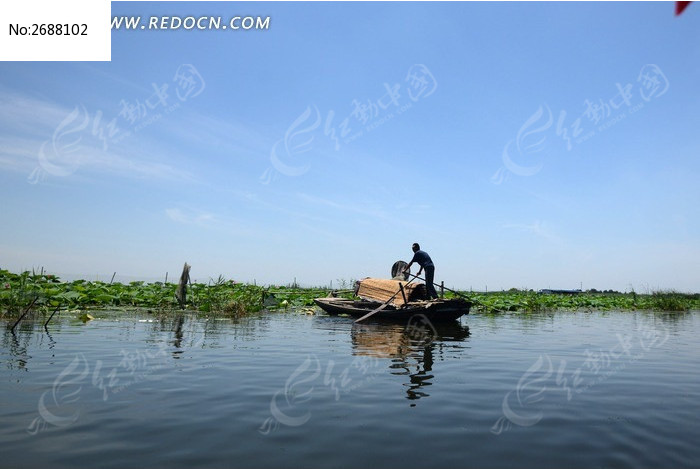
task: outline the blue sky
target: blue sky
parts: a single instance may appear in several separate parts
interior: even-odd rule
[[[111,63],[0,63],[0,185],[1,195],[0,266],[17,271],[35,266],[70,275],[155,279],[176,274],[186,260],[198,280],[219,276],[261,283],[337,284],[337,279],[387,276],[394,260],[411,258],[410,244],[418,241],[436,262],[436,278],[458,288],[578,288],[700,291],[699,179],[700,18],[694,4],[676,18],[671,3],[178,3],[112,2],[112,15],[270,16],[269,31],[113,31]]]

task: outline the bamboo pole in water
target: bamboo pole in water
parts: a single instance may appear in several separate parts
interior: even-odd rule
[[[59,304],[47,320],[44,325],[44,328],[46,328],[50,321],[56,313],[57,312],[59,311],[61,305],[59,302]]]
[[[191,266],[185,263],[183,269],[178,285],[177,289],[175,294],[181,308],[181,309],[185,309],[186,297],[186,291],[187,285],[190,280],[190,274],[189,274]]]
[[[19,323],[26,315],[38,299],[38,296],[33,299],[33,300],[26,309],[25,311],[18,319],[11,328],[11,331],[14,332],[14,330]]]

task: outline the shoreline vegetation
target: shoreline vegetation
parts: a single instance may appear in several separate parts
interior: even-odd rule
[[[29,311],[46,315],[60,311],[82,312],[85,318],[88,310],[134,308],[157,314],[183,312],[176,297],[177,284],[162,282],[147,283],[136,280],[127,284],[97,281],[76,280],[66,283],[54,275],[27,271],[17,274],[0,269],[0,318],[20,318]],[[540,293],[529,290],[510,290],[484,293],[462,291],[461,295],[472,301],[472,313],[495,314],[510,312],[529,313],[564,311],[620,310],[625,311],[648,310],[652,311],[681,312],[700,309],[700,294],[691,294],[672,291],[655,291],[641,294],[633,291],[628,293],[590,290],[573,294]],[[220,277],[205,283],[191,283],[187,285],[187,300],[184,311],[227,317],[238,317],[266,310],[290,310],[311,313],[315,311],[313,299],[331,294],[347,298],[353,298],[352,283],[340,280],[340,290],[327,287],[301,288],[295,283],[285,286],[260,286],[240,283]],[[446,290],[445,298],[456,296]]]

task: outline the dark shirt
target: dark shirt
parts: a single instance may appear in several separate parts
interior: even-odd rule
[[[414,256],[410,263],[414,262],[419,264],[423,268],[430,266],[431,267],[435,267],[429,255],[425,251],[419,250],[414,253]]]

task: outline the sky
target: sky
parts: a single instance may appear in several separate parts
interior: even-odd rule
[[[700,291],[700,136],[700,10],[693,4],[678,18],[670,2],[340,3],[112,2],[112,16],[154,16],[269,17],[269,28],[256,30],[112,30],[112,62],[2,62],[0,66],[0,268],[16,271],[41,268],[68,277],[162,280],[177,277],[184,261],[192,265],[192,279],[226,278],[262,284],[336,285],[366,277],[388,277],[394,261],[411,259],[411,244],[418,241],[436,263],[436,280],[460,289],[560,288]]]

